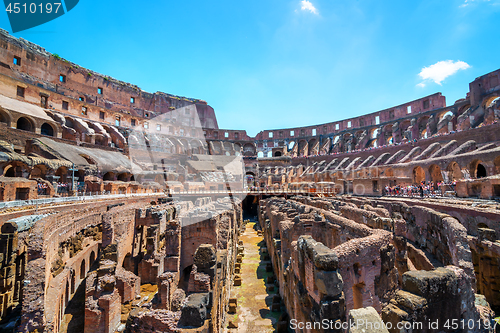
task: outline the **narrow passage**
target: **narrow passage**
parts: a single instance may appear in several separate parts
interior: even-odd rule
[[[228,332],[245,332],[260,333],[275,332],[278,321],[281,315],[279,305],[278,287],[273,283],[269,283],[273,277],[273,272],[266,271],[266,265],[271,263],[265,249],[265,243],[262,236],[259,236],[256,230],[254,221],[246,224],[245,233],[239,238],[243,241],[244,251],[239,277],[241,275],[241,286],[233,286],[231,297],[237,299],[236,313],[232,314],[228,314],[228,320],[231,322],[229,326],[237,326],[237,328],[228,328]]]

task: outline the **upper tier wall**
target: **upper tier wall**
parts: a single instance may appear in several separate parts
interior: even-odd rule
[[[149,119],[161,114],[189,105],[195,104],[203,127],[218,128],[214,110],[203,100],[181,97],[160,92],[152,93],[145,92],[138,87],[129,83],[123,82],[81,67],[60,57],[56,54],[51,54],[41,47],[28,41],[10,36],[6,31],[0,29],[0,73],[11,77],[24,83],[33,85],[42,89],[37,95],[49,95],[47,106],[64,112],[63,100],[71,107],[77,108],[82,106],[103,108],[119,115],[135,117],[139,119]],[[108,122],[114,124],[115,117],[111,116]],[[129,122],[123,125],[131,126]],[[57,93],[57,97],[52,95]]]

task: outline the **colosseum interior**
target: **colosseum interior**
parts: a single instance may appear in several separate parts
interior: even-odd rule
[[[243,130],[219,129],[214,109],[204,101],[160,92],[149,93],[136,86],[81,67],[23,39],[18,39],[1,30],[0,35],[0,318],[0,332],[81,332],[86,333],[227,332],[494,332],[495,318],[500,315],[500,69],[473,80],[462,98],[448,106],[441,92],[354,118],[311,126],[261,131],[253,138]]]

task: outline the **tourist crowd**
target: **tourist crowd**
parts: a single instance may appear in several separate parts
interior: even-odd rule
[[[38,182],[37,184],[38,188],[38,195],[48,195],[48,186],[47,184],[42,182]]]
[[[422,182],[419,184],[414,184],[406,186],[397,185],[393,186],[385,186],[382,191],[382,195],[387,196],[419,197],[433,197],[442,196],[445,187],[448,186],[454,191],[456,182],[447,183],[441,182],[431,182]]]
[[[69,194],[70,184],[62,182],[58,182],[57,184],[57,188],[56,190],[57,194]]]

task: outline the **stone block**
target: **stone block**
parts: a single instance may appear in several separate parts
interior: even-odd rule
[[[181,316],[179,321],[178,326],[183,327],[199,327],[203,326],[205,321],[207,318],[207,308],[209,301],[209,295],[206,293],[200,293],[196,294],[193,294],[188,297],[187,301],[184,305],[181,310]]]
[[[336,271],[331,271],[315,270],[315,282],[316,286],[321,293],[328,296],[336,296],[342,293],[343,287],[343,281],[341,275]]]
[[[364,333],[368,332],[373,333],[390,333],[385,327],[383,322],[379,315],[373,307],[365,307],[367,308],[354,309],[349,312],[349,321],[354,324],[349,326],[348,333]]]
[[[410,271],[403,274],[403,289],[409,292],[425,298],[429,301],[438,301],[443,299],[452,295],[455,296],[457,292],[457,283],[455,274],[449,270],[441,267],[431,271]]]
[[[242,282],[242,280],[240,276],[235,276],[234,281],[234,286],[241,286]]]

